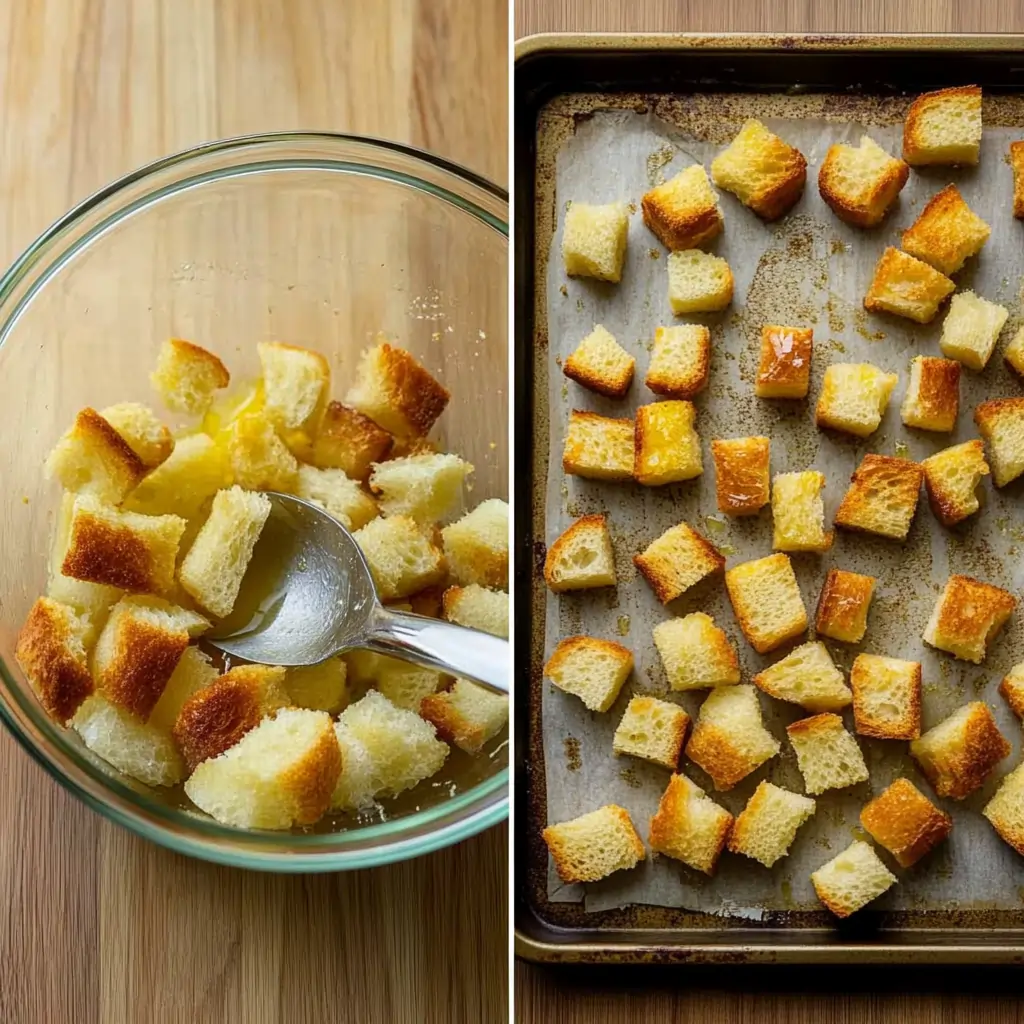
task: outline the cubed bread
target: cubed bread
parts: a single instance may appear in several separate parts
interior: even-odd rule
[[[813,329],[770,324],[762,326],[759,363],[755,384],[755,393],[758,397],[774,399],[803,399],[808,395],[813,344]]]
[[[811,798],[785,790],[767,781],[761,781],[741,813],[736,817],[728,837],[728,850],[751,858],[770,868],[780,859],[787,855],[799,828],[816,812],[816,802]]]
[[[938,795],[945,798],[963,799],[981,787],[995,766],[1011,752],[1011,747],[1002,735],[987,705],[978,700],[963,706],[910,744],[910,752]]]
[[[808,626],[807,614],[789,556],[783,553],[776,554],[743,563],[725,572],[725,583],[735,614],[746,639],[759,654],[764,654],[803,634]]]
[[[271,510],[270,500],[264,495],[236,486],[216,493],[209,516],[179,567],[179,580],[183,588],[206,610],[218,617],[225,617],[232,611],[255,546]]]
[[[979,404],[974,411],[974,419],[979,431],[986,442],[994,482],[997,487],[1005,486],[1024,473],[1024,398],[1007,398],[990,400]]]
[[[278,342],[261,342],[256,346],[262,370],[266,412],[275,424],[285,429],[314,430],[325,407],[330,390],[330,367],[324,356],[317,351]]]
[[[815,630],[817,634],[848,643],[858,643],[863,639],[867,626],[868,613],[876,580],[870,576],[833,568],[829,570],[819,596],[816,612]]]
[[[752,681],[759,689],[777,699],[797,704],[812,712],[837,711],[850,705],[853,695],[844,680],[842,672],[836,667],[825,645],[819,641],[799,645],[783,658],[754,676]]]
[[[860,815],[861,824],[877,843],[889,851],[903,868],[910,867],[928,853],[952,831],[953,819],[934,805],[907,779],[901,777],[864,807]]]
[[[699,434],[695,430],[696,410],[692,403],[684,400],[672,400],[643,405],[637,409],[635,420],[635,439],[633,476],[640,485],[657,486],[692,479],[702,474],[703,468]]]
[[[141,403],[125,402],[104,409],[100,414],[124,439],[148,469],[155,468],[171,454],[175,443],[169,429],[159,420],[151,409]]]
[[[232,473],[227,451],[205,433],[196,433],[177,440],[174,450],[164,462],[145,477],[137,487],[128,494],[123,506],[127,510],[149,515],[175,514],[187,520],[197,519],[205,510],[207,501],[220,489],[230,486]]]
[[[1000,685],[999,691],[1007,701],[1013,711],[1019,718],[1024,719],[1024,661],[1013,666],[1002,680]]]
[[[213,665],[210,656],[194,645],[188,647],[181,656],[159,699],[150,714],[146,724],[169,735],[184,705],[189,698],[215,681],[221,675]]]
[[[707,576],[724,568],[725,560],[713,544],[685,522],[669,529],[649,544],[643,553],[634,557],[634,562],[663,604],[669,603]]]
[[[443,592],[443,616],[447,621],[507,638],[509,634],[509,595],[501,591],[489,590],[473,583],[466,587],[450,587]]]
[[[420,704],[419,714],[434,725],[440,738],[452,743],[469,754],[477,754],[487,742],[500,733],[507,725],[509,714],[509,699],[507,695],[494,693],[475,683],[464,679],[457,679],[451,688],[425,697]]]
[[[816,422],[819,427],[829,428],[861,437],[867,437],[879,427],[893,389],[898,381],[898,374],[885,372],[870,364],[839,364],[831,364],[826,370],[816,410]]]
[[[367,479],[372,465],[387,458],[394,444],[394,437],[364,414],[337,401],[332,401],[327,406],[312,445],[311,458],[313,464],[319,468],[339,469],[352,479],[363,481]]]
[[[948,433],[955,429],[959,407],[959,386],[961,370],[960,363],[954,360],[922,356],[917,356],[911,362],[910,382],[901,408],[901,417],[905,425],[919,429]]]
[[[633,667],[633,655],[628,649],[615,642],[586,636],[573,636],[561,640],[544,667],[544,676],[560,689],[580,698],[588,709],[599,712],[610,710]]]
[[[702,789],[682,774],[673,774],[659,802],[658,808],[650,823],[649,839],[652,850],[680,861],[689,867],[711,875],[726,842],[733,820],[732,815],[709,798]]]
[[[845,144],[830,145],[819,171],[818,181],[819,193],[824,201],[842,221],[858,227],[872,227],[880,223],[906,183],[909,175],[909,165],[902,160],[891,156],[869,137],[864,135],[857,147]]]
[[[825,477],[821,472],[810,470],[776,475],[772,486],[773,548],[778,551],[796,551],[825,552],[832,546],[833,532],[824,529],[824,507],[822,495],[825,485]]]
[[[816,795],[831,789],[841,789],[866,781],[870,775],[856,739],[845,729],[841,716],[833,713],[822,713],[793,723],[787,727],[787,733],[796,755],[798,767],[804,779],[807,794]]]
[[[887,891],[897,880],[867,842],[857,840],[845,850],[811,874],[811,880],[820,901],[836,916],[842,919],[848,917]]]
[[[983,443],[978,438],[940,451],[922,461],[926,490],[933,513],[945,526],[952,526],[978,511],[980,506],[976,490],[983,476],[989,475],[990,469],[985,459]]]
[[[904,122],[903,157],[908,164],[915,166],[936,164],[973,165],[978,163],[982,129],[982,93],[980,87],[971,85],[944,89],[922,94],[915,99],[908,111]]]
[[[763,725],[757,690],[751,685],[721,686],[712,690],[701,706],[697,720],[686,748],[686,756],[704,770],[712,779],[717,790],[728,790],[779,752],[781,744]]]
[[[443,528],[442,537],[445,558],[450,572],[457,582],[466,585],[474,583],[490,588],[507,589],[509,565],[509,542],[508,503],[500,499],[492,498],[483,501],[456,522]]]
[[[150,375],[150,381],[167,407],[173,411],[193,415],[203,415],[212,403],[215,392],[228,386],[230,379],[229,371],[218,357],[202,347],[181,339],[169,339],[162,344],[155,369]]]
[[[1015,218],[1024,219],[1024,141],[1011,142],[1009,149],[1009,160],[1013,175],[1013,214]]]
[[[632,755],[673,770],[677,768],[680,754],[690,722],[689,714],[678,705],[654,697],[637,695],[632,697],[613,736],[613,751],[616,755],[623,754]]]
[[[943,324],[940,346],[944,355],[961,363],[970,369],[983,370],[995,348],[999,335],[1008,317],[1008,310],[1004,307],[981,298],[970,290],[953,295],[949,310]]]
[[[633,420],[622,418],[612,418],[585,411],[572,410],[569,415],[562,456],[562,467],[566,474],[607,481],[624,481],[633,479],[635,446],[634,437],[635,429]]]
[[[339,469],[322,469],[300,463],[296,491],[297,496],[321,507],[351,532],[359,529],[378,516],[378,503],[354,480],[348,477]],[[435,518],[423,515],[424,511],[431,511],[438,506],[430,506],[430,501],[436,494],[430,489],[436,485],[443,487],[433,474],[417,481],[415,468],[410,472],[401,467],[397,475],[398,481],[409,486],[404,490],[398,485],[392,493],[392,504],[384,514],[413,514],[409,509],[421,514],[412,516],[419,521],[433,522]],[[461,490],[462,475],[458,475],[457,482],[451,481],[458,490],[451,498],[451,504],[457,503]],[[438,456],[416,456],[412,459],[432,459]],[[464,467],[473,468],[451,456]],[[395,460],[397,464],[408,460]],[[389,477],[389,482],[396,482]]]
[[[632,381],[635,368],[635,359],[629,355],[603,325],[598,324],[579,344],[563,364],[562,369],[565,375],[588,389],[611,398],[621,398],[626,394]]]
[[[628,210],[624,203],[616,202],[597,206],[572,200],[565,215],[562,243],[562,254],[566,273],[571,276],[588,277],[615,283],[620,282],[628,237]]]
[[[1017,331],[1004,351],[1004,360],[1007,366],[1016,373],[1019,377],[1024,378],[1024,324]]]
[[[717,196],[702,165],[694,164],[680,172],[664,183],[653,188],[644,195],[641,203],[644,222],[669,251],[693,249],[709,241],[720,233],[724,223]]]
[[[230,427],[227,447],[233,482],[249,490],[269,490],[292,493],[297,489],[299,462],[278,435],[270,421],[261,413],[240,416]]]
[[[937,193],[925,206],[915,222],[903,233],[901,243],[904,251],[928,264],[948,277],[960,270],[966,259],[979,253],[992,232],[989,225],[971,210],[954,184],[950,184]]]
[[[555,592],[585,589],[615,585],[617,581],[612,544],[606,517],[602,514],[584,516],[569,526],[550,546],[546,555],[543,574],[548,587]]]
[[[981,665],[986,655],[988,646],[1011,615],[1016,605],[1016,598],[1005,590],[963,575],[951,575],[937,601],[923,635],[925,642],[960,659]]]
[[[397,658],[367,650],[355,649],[346,652],[344,656],[349,677],[356,688],[373,687],[397,707],[419,713],[422,701],[453,681],[450,677],[438,671],[419,666]]]
[[[442,522],[461,507],[465,479],[475,468],[455,454],[433,453],[396,458],[374,466],[369,481],[370,490],[377,496],[382,513],[386,516],[407,515],[422,523]],[[300,469],[300,488],[302,484],[302,474]],[[353,487],[358,488],[354,481],[350,481]]]
[[[1002,839],[1024,856],[1024,763],[1009,773],[1001,782],[995,794],[982,810],[983,815],[988,819]]]
[[[954,282],[925,262],[892,247],[887,247],[877,263],[872,281],[864,300],[864,307],[871,312],[886,312],[907,318],[921,324],[929,323],[935,316],[941,303],[956,289]]]
[[[922,670],[921,663],[871,654],[859,654],[851,667],[850,682],[853,692],[853,706],[855,730],[859,735],[882,739],[913,740],[920,736],[922,696]]]
[[[655,329],[654,343],[645,383],[650,390],[666,398],[689,399],[705,389],[708,383],[710,370],[710,331],[705,325],[684,324],[670,327],[660,326]]]
[[[578,883],[598,881],[617,871],[632,868],[645,858],[645,849],[627,811],[618,805],[610,804],[566,822],[548,826],[542,834],[560,878],[567,883]]]
[[[806,160],[800,152],[772,133],[758,121],[748,119],[726,149],[716,156],[711,165],[712,178],[717,186],[734,193],[741,202],[767,221],[778,219],[793,206],[803,192],[806,179]]]
[[[683,691],[734,684],[740,682],[740,670],[737,652],[724,631],[716,626],[711,616],[703,612],[694,612],[682,617],[678,617],[660,623],[653,628],[653,639],[672,690]]]
[[[768,437],[756,436],[731,439],[716,439],[711,442],[712,455],[715,463],[717,507],[720,511],[733,516],[754,515],[770,500],[770,442]]]
[[[679,315],[690,313],[721,311],[732,301],[734,281],[730,267],[725,259],[696,249],[669,253],[667,262],[668,272],[668,298],[674,314]]]
[[[367,561],[380,597],[387,601],[398,600],[444,580],[447,570],[444,552],[433,543],[432,534],[406,515],[374,519],[353,535]]]
[[[344,704],[347,696],[347,666],[341,657],[332,657],[316,665],[292,667],[287,670],[284,683],[290,705],[313,710],[325,711],[331,714],[337,713]]]
[[[916,511],[924,471],[919,464],[905,459],[869,453],[865,456],[851,478],[851,484],[841,502],[834,519],[835,525],[851,530],[869,533],[905,541]]]

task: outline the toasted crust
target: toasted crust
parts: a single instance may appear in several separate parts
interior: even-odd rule
[[[951,575],[948,580],[922,637],[930,645],[953,654],[959,658],[979,664],[984,660],[988,641],[992,639],[1012,613],[1016,604],[1016,598],[1008,592],[996,586],[962,575]]]
[[[686,756],[706,772],[713,780],[717,790],[729,790],[763,763],[763,759],[752,758],[736,745],[734,737],[722,727],[700,722],[695,728],[686,747]]]
[[[591,532],[600,537],[600,542],[611,545],[607,524],[607,517],[603,514],[593,514],[582,517],[568,527],[555,541],[547,551],[543,572],[545,581],[551,590],[556,592],[567,589],[573,589],[574,584],[570,581],[568,586],[555,576],[555,570],[564,552],[579,542],[580,538]],[[597,585],[615,585],[611,582]]]
[[[964,109],[978,108],[980,120],[981,87],[971,85],[949,88],[925,93],[917,97],[908,110],[904,124],[903,147],[903,159],[912,166],[932,164],[976,164],[978,159],[976,144],[973,154],[968,152],[969,146],[953,158],[929,145],[924,135],[924,123],[927,117],[938,109],[949,106]]]
[[[761,335],[760,360],[755,385],[755,393],[758,397],[775,398],[802,399],[808,395],[813,344],[813,330],[779,325],[763,325]]]
[[[569,883],[597,881],[611,872],[598,873],[590,857],[580,860],[579,839],[565,834],[564,827],[575,822],[564,822],[544,829],[542,835],[554,862],[557,872],[563,881]],[[620,806],[612,804],[601,807],[598,813],[610,820],[601,824],[601,832],[614,828],[619,838],[625,840],[626,852],[633,863],[628,866],[633,866],[645,857],[646,853],[643,843],[635,829],[628,812]],[[627,865],[617,865],[610,870],[617,870]]]
[[[851,666],[850,683],[853,693],[853,707],[856,732],[860,735],[882,739],[915,740],[921,732],[922,678],[922,667],[920,663],[861,653]],[[873,699],[879,694],[884,711],[878,714],[879,700]]]
[[[870,287],[864,299],[864,307],[870,312],[886,312],[905,317],[919,323],[929,323],[935,316],[941,303],[955,290],[955,283],[928,264],[892,247],[887,247],[878,261]]]
[[[560,641],[542,670],[545,676],[561,689],[577,696],[592,710],[603,712],[609,709],[617,697],[634,664],[632,652],[613,641],[587,636],[571,636]],[[607,674],[601,678],[601,690],[595,694],[579,692],[564,672],[568,669],[571,677],[573,667],[584,663],[591,665],[597,662],[603,662],[602,668]],[[587,676],[588,685],[594,683],[593,674]]]
[[[350,478],[365,481],[369,475],[373,463],[384,461],[391,452],[395,439],[367,416],[337,401],[332,401],[327,406],[318,432],[312,446],[312,462],[319,468],[341,468]]]
[[[979,504],[972,488],[970,495],[966,500],[956,481],[951,484],[947,477],[948,472],[978,474],[978,479],[991,471],[985,459],[983,443],[978,438],[960,445],[937,453],[922,462],[926,490],[933,513],[945,526],[953,526],[978,510]]]
[[[198,345],[183,339],[172,338],[166,343],[173,351],[176,359],[194,364],[201,365],[216,383],[216,389],[227,387],[230,381],[230,374],[224,363],[213,353]]]
[[[868,612],[876,581],[874,577],[837,569],[830,569],[822,588],[816,609],[815,628],[817,633],[833,639],[850,643],[859,643],[863,638],[866,628]]]
[[[902,867],[910,867],[948,836],[953,826],[952,818],[934,805],[908,779],[900,778],[864,807],[860,815],[861,824],[877,843],[889,851]]]
[[[281,776],[282,785],[292,796],[295,801],[295,823],[300,826],[315,824],[331,806],[333,794],[343,767],[341,749],[333,726],[329,722],[314,744],[299,761]]]
[[[703,165],[692,165],[663,184],[655,187],[644,195],[641,202],[644,223],[670,252],[696,247],[713,238],[722,231],[723,219]]]
[[[906,425],[915,428],[941,432],[950,432],[955,428],[959,407],[959,385],[961,374],[961,364],[955,360],[932,357],[916,357],[912,362],[911,384],[901,409],[901,417]]]
[[[1012,710],[1018,717],[1024,720],[1024,663],[1019,663],[1013,667],[1000,683],[999,692],[1006,699]]]
[[[1024,473],[1024,458],[1020,453],[1020,435],[1024,433],[1024,398],[1005,398],[985,401],[976,406],[974,420],[987,444],[993,473],[993,481],[996,487],[1003,487]],[[1005,437],[998,436],[1005,433]]]
[[[759,654],[769,653],[787,641],[801,635],[806,631],[808,623],[799,588],[789,557],[780,552],[736,566],[725,573],[725,581],[730,600],[744,636]],[[768,621],[777,609],[773,606],[783,602],[790,606],[792,611],[790,618],[780,622]]]
[[[854,226],[869,227],[880,223],[888,209],[908,180],[909,166],[902,160],[891,158],[881,163],[873,174],[857,184],[851,181],[851,175],[861,171],[867,143],[877,153],[878,147],[865,137],[858,148],[847,145],[833,145],[829,149],[819,171],[818,182],[820,196],[840,219]]]
[[[73,424],[50,454],[46,463],[47,474],[57,476],[67,490],[78,492],[87,491],[107,501],[118,502],[139,483],[147,471],[146,465],[117,430],[94,409],[87,407],[78,413]],[[83,462],[98,463],[105,480],[94,479]]]
[[[925,206],[916,221],[902,235],[901,244],[904,251],[934,267],[939,272],[948,276],[961,269],[966,259],[980,251],[990,235],[990,227],[970,209],[955,185],[950,184],[938,192]]]
[[[625,352],[612,335],[601,325],[596,325],[591,334],[584,338],[563,364],[562,370],[565,375],[588,389],[612,398],[621,398],[627,393],[634,375],[635,360]]]
[[[756,514],[770,500],[770,442],[768,437],[754,437],[712,441],[711,446],[716,472],[716,496],[718,509],[727,514],[736,516]]]
[[[1013,214],[1015,218],[1024,219],[1024,141],[1017,141],[1010,144],[1009,151],[1009,159],[1013,174],[1014,191],[1013,208]]]
[[[670,529],[653,541],[643,553],[634,557],[634,563],[644,576],[662,603],[666,604],[679,596],[705,576],[724,568],[725,559],[713,544],[687,524],[683,523]]]
[[[696,787],[685,776],[673,774],[661,798],[656,812],[650,820],[649,840],[653,850],[682,860],[676,841],[678,834],[690,832],[694,827],[690,812],[691,801],[695,799],[693,791]],[[734,820],[732,815],[719,807],[720,813],[706,836],[707,850],[700,862],[683,861],[692,867],[709,875],[713,874],[718,859],[726,843]]]
[[[710,331],[705,325],[688,325],[672,327],[658,326],[655,331],[654,348],[645,381],[647,388],[653,392],[667,398],[690,399],[707,387],[710,369]],[[693,340],[692,359],[686,360],[671,351],[679,332],[686,332]]]
[[[905,541],[916,510],[923,474],[922,466],[909,460],[869,453],[864,458],[853,475],[851,485],[844,497],[835,516],[835,525],[854,531],[871,533]]]

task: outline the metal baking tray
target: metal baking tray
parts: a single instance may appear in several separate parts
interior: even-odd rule
[[[544,480],[548,450],[546,260],[554,223],[551,166],[544,152],[542,110],[555,98],[572,93],[607,97],[612,105],[651,109],[659,96],[713,92],[760,92],[773,97],[811,93],[891,96],[968,83],[980,84],[987,93],[1024,93],[1024,36],[956,36],[546,35],[517,42],[514,79],[515,287],[515,478],[515,648],[518,665],[530,666],[515,707],[514,869],[516,953],[527,960],[552,963],[1024,963],[1024,910],[865,911],[837,926],[822,913],[777,912],[758,922],[643,905],[586,914],[579,904],[551,902],[547,897],[547,852],[539,834],[547,819],[540,720],[545,589],[541,576],[544,554]]]

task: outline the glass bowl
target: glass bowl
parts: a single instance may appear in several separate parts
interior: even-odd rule
[[[342,397],[360,353],[380,331],[412,352],[453,394],[437,428],[441,442],[474,464],[470,502],[508,495],[507,193],[471,173],[423,152],[386,142],[331,134],[289,133],[238,138],[202,146],[137,170],[88,198],[45,232],[0,279],[0,651],[0,717],[32,756],[63,785],[103,815],[166,847],[215,862],[278,871],[325,871],[372,866],[423,854],[468,837],[507,816],[507,744],[498,739],[473,759],[454,749],[443,771],[392,803],[375,821],[335,820],[307,832],[272,833],[221,827],[177,796],[122,777],[46,716],[13,657],[18,630],[35,598],[46,591],[48,551],[60,486],[43,478],[43,459],[79,409],[135,400],[159,407],[147,379],[161,342],[171,336],[189,338],[219,353],[237,382],[258,377],[257,340],[277,339],[318,349],[331,361],[334,397]]]

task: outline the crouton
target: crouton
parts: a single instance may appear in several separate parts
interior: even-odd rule
[[[1002,839],[1024,856],[1024,763],[1008,774],[1001,782],[995,794],[982,810],[983,815],[988,819]]]
[[[616,585],[617,580],[612,545],[606,517],[602,515],[587,515],[572,524],[552,543],[547,552],[543,572],[545,582],[552,591],[558,592]]]
[[[1024,661],[1013,666],[1002,680],[998,691],[1004,696],[1013,711],[1019,718],[1024,719]]]
[[[395,459],[373,466],[369,482],[370,490],[377,496],[384,516],[407,515],[421,523],[439,522],[447,518],[462,505],[464,479],[475,468],[455,454],[436,453],[409,456]]]
[[[562,369],[566,376],[592,391],[613,398],[622,398],[629,389],[635,371],[635,359],[627,353],[606,328],[598,324],[579,344],[563,364]]]
[[[813,796],[831,789],[842,789],[865,781],[870,777],[862,753],[855,739],[845,728],[841,717],[833,713],[822,713],[793,723],[786,728],[796,755],[798,767],[804,779],[806,791]]]
[[[795,648],[783,658],[754,676],[752,681],[759,689],[777,699],[797,704],[812,712],[837,711],[850,705],[853,696],[840,671],[835,665],[825,645],[817,641],[805,643]]]
[[[373,520],[353,534],[368,564],[381,600],[398,600],[444,580],[447,570],[444,553],[433,543],[430,533],[408,516],[394,516],[387,518]]]
[[[651,820],[649,840],[652,850],[680,861],[689,867],[712,875],[733,823],[732,815],[709,798],[703,790],[682,774],[673,774],[659,802],[657,811]]]
[[[851,484],[841,502],[834,519],[835,525],[854,531],[870,533],[905,541],[916,511],[924,469],[918,464],[905,459],[869,453],[865,455],[851,478]]]
[[[764,125],[755,120],[748,120],[726,149],[716,156],[711,165],[712,178],[717,186],[735,194],[739,200],[767,222],[780,217],[796,203],[803,191],[806,179],[806,160],[800,152],[769,131]]]
[[[707,576],[724,568],[725,559],[709,541],[685,522],[671,528],[650,543],[643,553],[634,557],[633,561],[650,585],[661,602],[666,604],[680,596],[688,589]]]
[[[831,364],[826,370],[816,410],[816,422],[819,427],[829,428],[861,437],[866,437],[878,429],[892,391],[898,380],[897,374],[885,372],[870,364],[839,364]]]
[[[762,780],[733,824],[728,839],[728,848],[731,852],[743,854],[769,868],[788,853],[798,830],[816,811],[816,802],[810,798],[786,790]]]
[[[328,362],[320,353],[304,348],[277,342],[261,342],[256,346],[261,364],[267,414],[275,424],[285,429],[312,430],[317,426],[327,401],[330,384],[330,370]]]
[[[910,752],[938,795],[945,798],[963,799],[981,787],[994,767],[1012,751],[1010,745],[1001,734],[989,708],[983,702],[977,701],[963,706],[910,744]]]
[[[744,563],[725,571],[725,581],[730,600],[742,631],[747,640],[759,654],[765,654],[806,632],[808,621],[806,611],[789,557],[783,553],[776,554]]]
[[[653,350],[645,381],[646,386],[653,392],[666,398],[689,399],[705,389],[708,383],[710,368],[710,331],[705,325],[686,324],[670,327],[658,326],[655,331]]]
[[[1014,189],[1013,212],[1015,218],[1024,219],[1024,140],[1010,143],[1009,152],[1009,160],[1013,174]]]
[[[978,163],[982,129],[982,93],[980,87],[971,85],[944,89],[922,94],[915,99],[908,110],[904,123],[903,158],[911,167],[934,164],[973,165]]]
[[[624,481],[633,479],[635,445],[634,438],[635,424],[631,419],[606,417],[590,412],[571,410],[563,446],[562,467],[566,474],[607,481]]]
[[[850,683],[853,691],[853,708],[856,734],[882,739],[914,740],[920,735],[921,715],[921,681],[922,671],[920,663],[871,654],[859,654],[851,667]]]
[[[443,615],[446,620],[466,627],[483,631],[501,637],[507,638],[509,634],[509,594],[487,589],[475,584],[464,587],[450,587],[443,592]]]
[[[822,495],[825,485],[825,476],[817,471],[810,471],[780,474],[774,478],[771,497],[774,529],[773,536],[773,549],[780,551],[800,551],[825,552],[832,546],[833,532],[824,530],[824,507]]]
[[[196,646],[189,646],[182,655],[147,720],[146,725],[170,735],[182,709],[189,698],[215,681],[221,675],[213,665],[210,657]]]
[[[673,313],[680,315],[699,312],[713,312],[725,309],[732,300],[734,281],[730,267],[725,259],[693,249],[669,254],[667,262],[668,270],[668,296]]]
[[[123,507],[127,510],[149,515],[176,514],[187,520],[193,520],[201,514],[208,499],[231,483],[231,470],[227,452],[205,433],[197,433],[178,440],[172,453],[162,464],[146,476],[138,486],[128,494]]]
[[[635,442],[633,476],[640,485],[657,486],[692,479],[702,474],[703,468],[699,436],[695,428],[696,411],[692,403],[683,399],[640,406],[637,410],[635,421]]]
[[[270,490],[291,493],[297,488],[299,464],[295,457],[278,435],[270,422],[261,414],[240,416],[231,426],[227,448],[234,482],[248,490]]]
[[[394,443],[392,435],[378,426],[370,417],[339,402],[332,401],[327,406],[312,446],[311,461],[316,467],[340,469],[350,478],[365,482],[369,474],[372,464],[386,459],[391,451]]]
[[[997,634],[1014,610],[1017,598],[1001,588],[961,575],[951,575],[937,601],[923,635],[925,642],[960,659],[981,664],[987,654],[987,645]]]
[[[907,318],[921,324],[929,323],[935,316],[941,303],[955,290],[955,283],[926,263],[892,247],[887,247],[877,263],[872,281],[864,300],[864,307],[871,312],[886,312]]]
[[[449,569],[457,582],[466,585],[474,583],[496,589],[507,589],[509,565],[509,540],[508,503],[500,499],[492,498],[482,502],[456,522],[442,529],[443,546]]]
[[[712,440],[711,446],[716,472],[716,498],[719,511],[736,516],[756,514],[769,500],[770,494],[769,472],[770,464],[770,442],[768,437],[757,436],[741,438]]]
[[[720,234],[724,223],[717,196],[713,189],[703,166],[695,164],[678,173],[668,181],[648,191],[642,198],[641,204],[644,223],[669,251],[695,249]]]
[[[919,356],[911,360],[911,373],[907,392],[901,407],[901,418],[906,426],[937,432],[951,432],[955,429],[959,407],[960,363],[954,360]]]
[[[171,338],[162,344],[155,369],[150,375],[150,381],[167,407],[173,411],[193,415],[202,415],[209,407],[216,391],[227,387],[230,381],[230,375],[226,367],[217,356],[203,348],[188,341]]]
[[[637,695],[632,697],[613,736],[613,751],[616,755],[625,754],[635,756],[675,771],[690,722],[689,716],[684,709],[675,704],[654,697]]]
[[[1024,378],[1024,326],[1021,326],[1005,349],[1004,354],[1004,360],[1008,367],[1020,377]]]
[[[838,918],[848,917],[887,891],[897,880],[867,842],[855,841],[849,847],[811,874],[811,880],[820,901]]]
[[[926,490],[933,513],[945,526],[952,526],[978,511],[980,507],[976,489],[983,476],[988,475],[990,470],[984,456],[984,446],[980,440],[975,439],[943,450],[925,459],[922,463]]]
[[[148,469],[154,468],[164,461],[173,451],[175,441],[169,430],[147,406],[137,403],[125,402],[106,408],[100,414],[124,439]]]
[[[961,363],[970,369],[981,370],[986,366],[1008,317],[1008,309],[979,297],[969,290],[953,296],[942,330],[940,346],[944,355]]]
[[[900,865],[905,868],[912,866],[949,835],[953,826],[952,818],[934,805],[908,779],[900,778],[864,807],[860,815],[861,824],[877,843],[889,851]]]
[[[909,165],[902,160],[891,156],[868,136],[862,136],[858,147],[844,144],[831,145],[819,170],[818,182],[819,192],[823,200],[841,220],[858,227],[873,227],[880,223],[906,183],[909,175]]]
[[[645,858],[645,849],[627,811],[618,805],[610,804],[566,822],[548,826],[542,834],[560,878],[567,883],[595,882],[619,870],[632,868]]]
[[[348,650],[344,656],[349,675],[354,685],[360,687],[373,687],[398,708],[419,712],[423,700],[451,682],[451,678],[441,672],[423,667],[397,658],[367,650]]]
[[[348,477],[339,469],[322,469],[304,464],[299,466],[296,492],[297,496],[321,507],[350,531],[358,530],[378,516],[377,502],[354,480]],[[410,483],[410,489],[403,494],[403,500],[395,500],[386,514],[400,514],[400,509],[412,508],[421,513],[424,509],[423,499],[429,500],[430,495],[425,492],[435,480],[420,480],[417,484],[405,479],[410,475],[400,470],[397,476],[404,482]],[[416,458],[431,459],[435,456],[417,456]],[[415,498],[421,499],[419,504]]]
[[[603,205],[594,205],[573,201],[566,212],[562,242],[562,253],[566,273],[571,276],[590,277],[615,283],[620,281],[628,237],[628,212],[624,203],[617,202]]]
[[[318,664],[288,668],[284,684],[289,699],[288,703],[293,706],[335,714],[344,705],[347,695],[346,683],[347,669],[345,662],[339,657],[332,657]]]
[[[1024,473],[1024,398],[1007,398],[982,402],[975,408],[974,419],[982,436],[987,443],[993,481],[997,487],[1005,486]]]
[[[755,393],[758,397],[774,399],[803,399],[808,395],[813,344],[813,330],[779,325],[762,326],[759,364],[755,385]]]
[[[593,711],[604,712],[610,709],[633,668],[633,655],[628,649],[615,642],[586,636],[573,636],[560,641],[544,667],[544,674],[556,687],[581,699],[586,707]]]
[[[948,277],[960,270],[966,259],[979,253],[992,232],[989,225],[971,210],[954,184],[950,184],[937,193],[926,205],[912,226],[903,233],[901,243],[904,251],[928,264]]]
[[[425,697],[420,704],[419,714],[436,727],[438,735],[470,754],[477,754],[489,740],[498,735],[507,724],[509,715],[509,699],[507,695],[494,693],[475,683],[458,678],[450,689]]]
[[[740,670],[737,652],[724,632],[714,624],[712,617],[702,612],[696,612],[660,623],[653,628],[653,638],[671,688],[677,691],[682,691],[734,684],[740,682]]]
[[[876,581],[874,577],[837,569],[830,569],[822,588],[816,610],[815,630],[817,634],[848,643],[858,643],[863,639],[867,626],[868,613]]]

